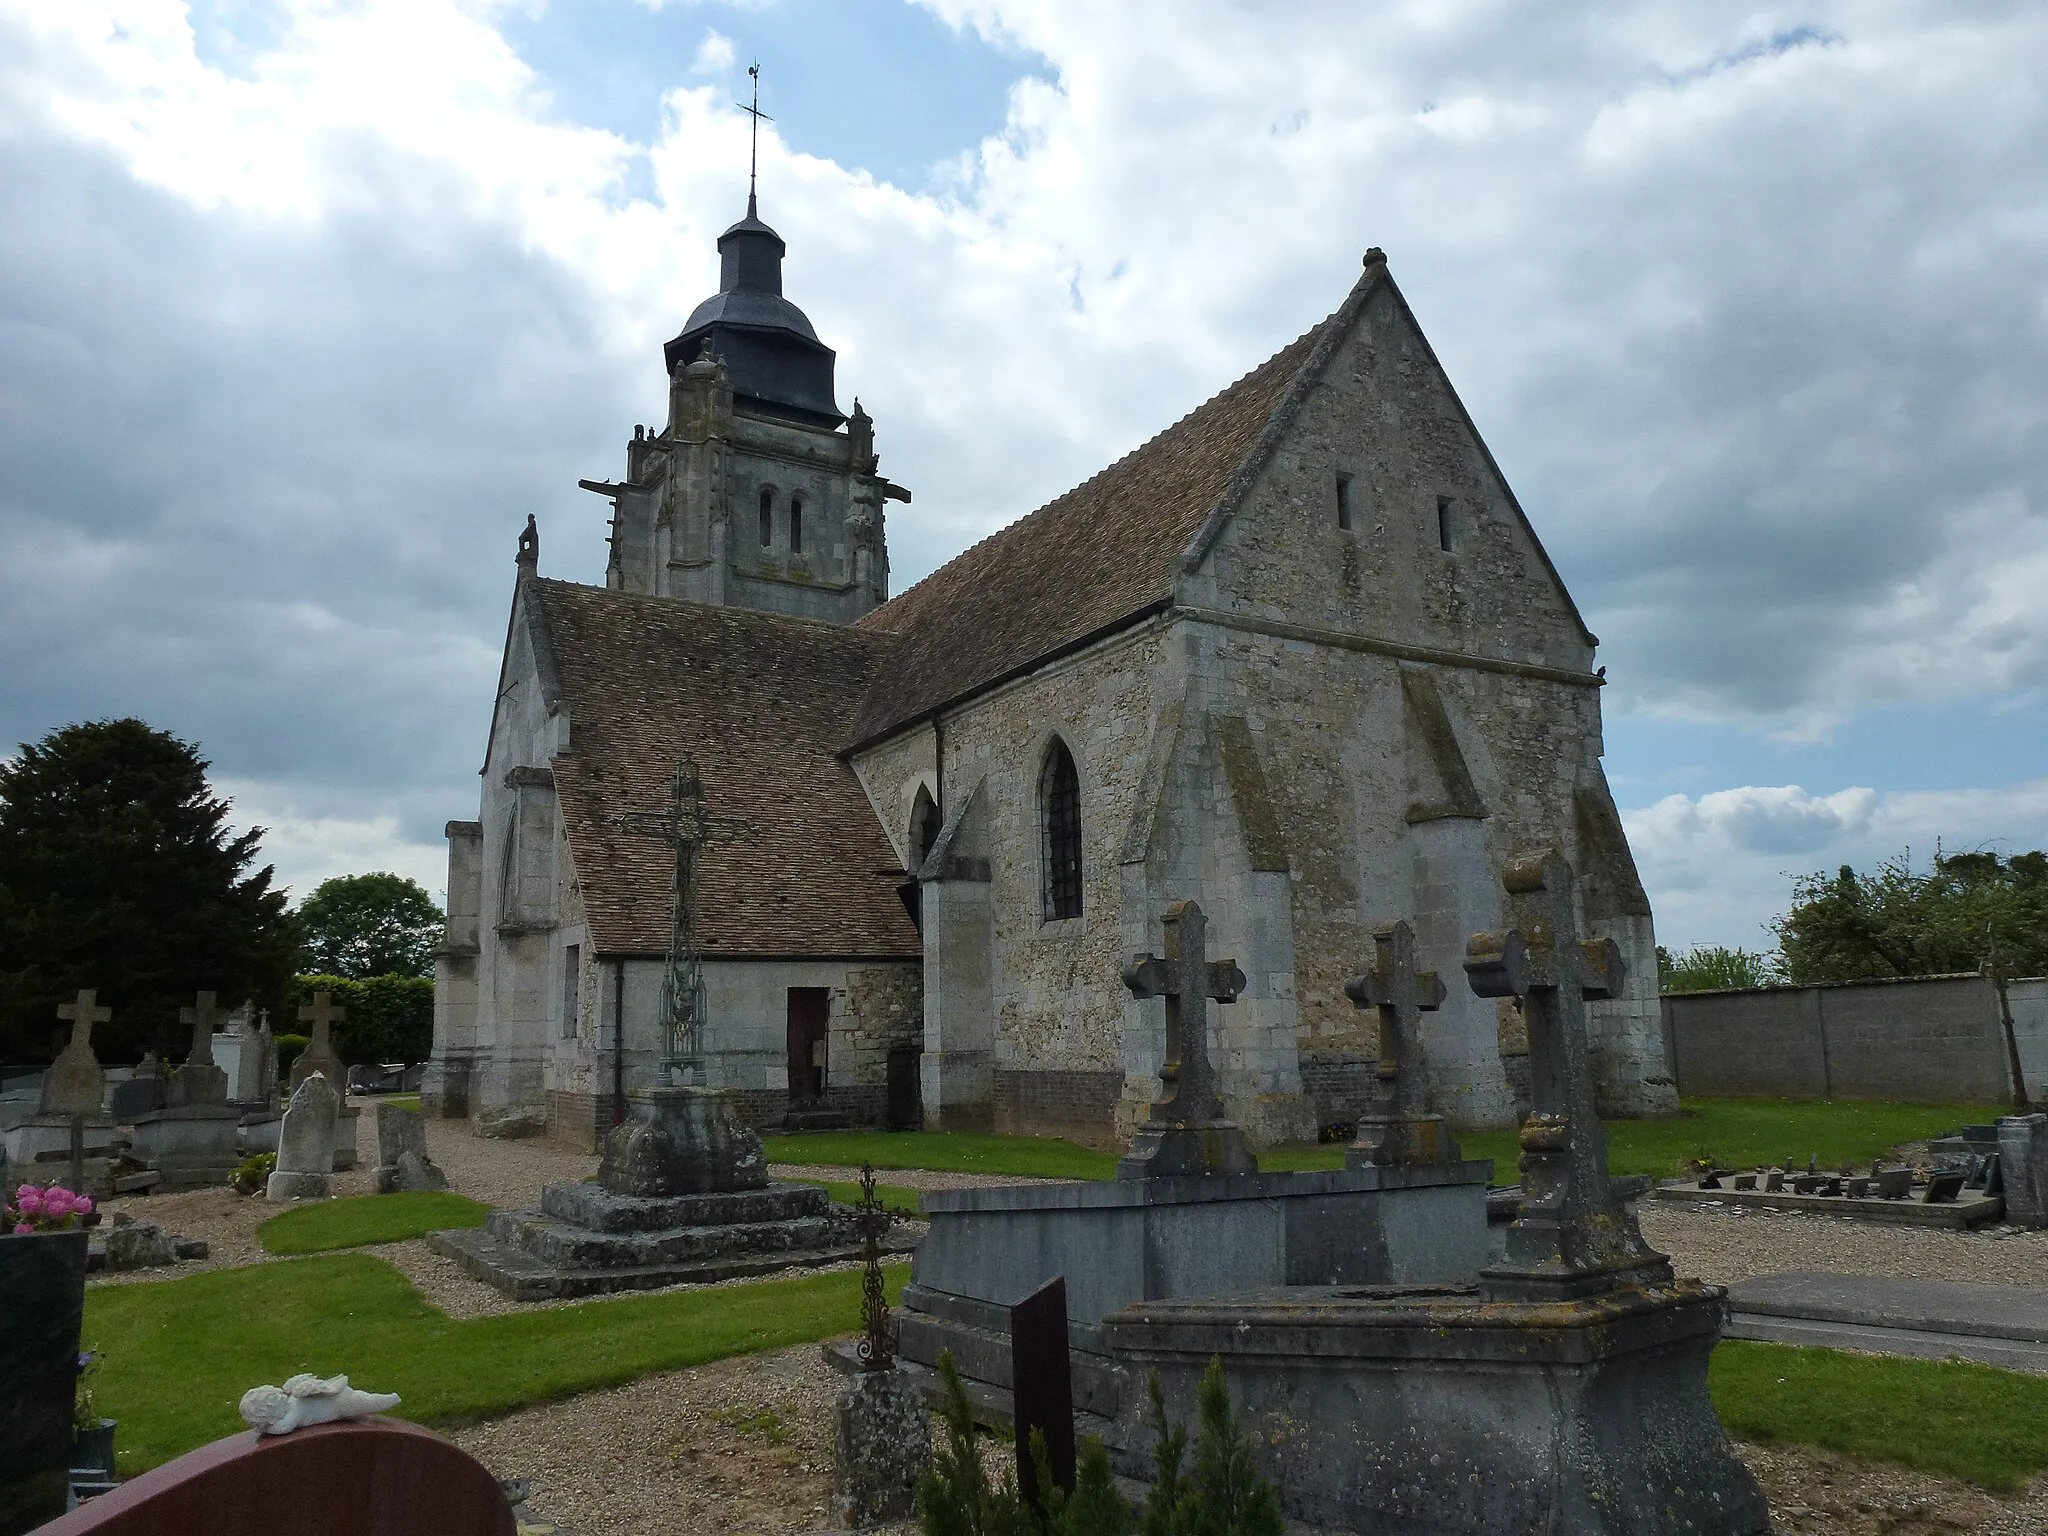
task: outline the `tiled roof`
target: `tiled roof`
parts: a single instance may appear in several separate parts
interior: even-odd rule
[[[1345,319],[1341,310],[1172,426],[1079,486],[988,537],[858,622],[861,629],[896,634],[903,644],[864,702],[849,741],[859,745],[1171,600],[1177,558],[1189,547],[1213,510],[1223,503],[1324,336]]]
[[[597,953],[664,954],[669,936],[672,859],[665,843],[620,831],[610,820],[620,812],[664,809],[678,753],[691,752],[702,774],[707,814],[750,823],[758,841],[713,843],[703,856],[699,918],[704,951],[715,956],[916,957],[920,942],[896,892],[898,862],[860,786],[837,750],[849,736],[856,707],[894,646],[888,637],[843,626],[540,579],[528,592],[543,625],[572,729],[571,750],[553,761],[555,783]]]

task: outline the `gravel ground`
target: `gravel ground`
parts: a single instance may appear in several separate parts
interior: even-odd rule
[[[1737,1442],[1736,1452],[1757,1478],[1769,1502],[1775,1529],[1785,1536],[1981,1536],[2037,1536],[2048,1529],[2048,1491],[2039,1480],[2031,1491],[2013,1496],[1993,1495],[1973,1486],[1889,1464],[1857,1460],[1806,1446],[1768,1446]]]
[[[2048,1232],[1996,1228],[1967,1232],[1883,1225],[1847,1218],[1708,1205],[1688,1206],[1648,1199],[1641,1203],[1641,1228],[1650,1245],[1670,1254],[1678,1273],[1725,1285],[1767,1273],[1800,1270],[2039,1286],[2048,1283]]]

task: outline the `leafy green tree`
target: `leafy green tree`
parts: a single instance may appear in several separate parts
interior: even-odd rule
[[[333,877],[321,883],[298,909],[297,917],[304,936],[306,967],[319,973],[355,978],[390,975],[413,977],[431,976],[444,922],[444,914],[418,882],[389,872]]]
[[[282,993],[297,953],[297,933],[269,866],[252,871],[265,829],[231,832],[228,803],[210,792],[207,762],[194,746],[134,718],[65,725],[0,765],[0,1059],[47,1059],[64,1032],[53,1010],[79,988],[95,988],[115,1016],[93,1036],[103,1060],[133,1059],[146,1044],[185,1040],[177,1012],[205,988],[228,1000]]]
[[[359,979],[327,975],[302,975],[294,978],[286,1018],[297,1021],[299,1007],[311,1003],[316,993],[326,990],[345,1015],[334,1027],[331,1043],[345,1064],[400,1062],[410,1064],[428,1059],[432,1048],[434,982],[430,979],[396,975],[380,975]]]
[[[1682,993],[1718,989],[1768,986],[1782,980],[1774,956],[1719,946],[1697,946],[1675,957],[1660,945],[1657,952],[1662,993]]]
[[[1885,861],[1867,876],[1844,864],[1832,877],[1817,872],[1795,881],[1793,907],[1774,924],[1786,972],[1795,984],[1977,971],[1997,955],[2010,976],[2048,973],[2048,855],[2036,850],[2003,859],[1990,852],[1936,853],[1928,871],[1915,871],[1907,853]]]

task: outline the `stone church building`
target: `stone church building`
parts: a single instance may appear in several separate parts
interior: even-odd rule
[[[612,502],[611,556],[603,588],[546,579],[523,541],[476,821],[450,822],[449,925],[440,961],[428,1104],[445,1114],[543,1113],[551,1136],[591,1145],[657,1060],[673,856],[630,815],[664,808],[679,757],[695,761],[717,835],[701,850],[698,912],[709,1081],[736,1089],[756,1125],[847,1119],[1122,1139],[1159,1093],[1163,1005],[1130,998],[1118,977],[1132,954],[1159,949],[1164,907],[1194,897],[1209,912],[1212,954],[1237,958],[1249,982],[1239,1002],[1212,1010],[1212,1047],[1228,1109],[1260,1144],[1307,1138],[1360,1112],[1371,1076],[1376,1016],[1348,1002],[1341,984],[1369,964],[1375,926],[1405,917],[1450,995],[1425,1022],[1430,1095],[1457,1125],[1504,1126],[1527,1096],[1527,1047],[1512,1007],[1472,996],[1460,970],[1466,936],[1497,925],[1502,862],[1523,846],[1557,844],[1581,871],[1585,926],[1618,942],[1630,966],[1626,995],[1594,1006],[1603,1108],[1618,1115],[1669,1112],[1677,1103],[1659,1022],[1651,915],[1604,775],[1596,644],[1376,251],[1331,316],[1138,449],[891,598],[885,508],[910,494],[880,475],[871,419],[838,409],[833,354],[780,289],[784,242],[750,210],[720,237],[721,285],[666,347],[667,420],[634,432],[621,481],[582,483]]]

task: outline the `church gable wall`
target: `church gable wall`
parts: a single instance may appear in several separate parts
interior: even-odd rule
[[[895,854],[908,873],[915,873],[914,852],[910,843],[912,817],[921,787],[938,800],[936,770],[937,737],[928,724],[907,729],[854,756],[851,765]],[[946,800],[943,809],[949,815],[955,807],[955,802]]]
[[[1412,644],[1576,670],[1590,666],[1591,649],[1571,608],[1405,306],[1384,283],[1372,297],[1316,381],[1273,455],[1227,523],[1199,573],[1181,579],[1181,602]]]

